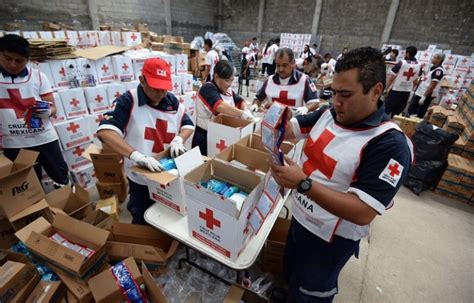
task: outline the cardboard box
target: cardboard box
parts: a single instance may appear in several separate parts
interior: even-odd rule
[[[94,61],[84,58],[79,58],[72,60],[68,60],[66,64],[67,69],[68,77],[70,81],[70,85],[73,87],[86,87],[95,86],[97,82],[97,75]]]
[[[254,206],[261,196],[263,188],[263,182],[260,177],[247,170],[240,169],[216,160],[211,160],[201,165],[189,173],[184,178],[184,184],[186,193],[188,213],[188,227],[190,235],[229,259],[236,260],[241,251],[249,239],[252,233],[247,226],[247,219]],[[241,208],[232,200],[219,195],[200,185],[200,182],[209,180],[211,178],[221,180],[237,186],[242,190],[250,194],[243,202]]]
[[[28,303],[35,303],[39,302],[43,303],[51,303],[62,302],[62,300],[66,294],[66,288],[64,284],[60,281],[40,281],[25,302]]]
[[[179,73],[178,76],[180,77],[181,81],[181,87],[183,94],[193,92],[193,77],[191,74],[185,73]]]
[[[179,244],[179,242],[155,228],[149,226],[123,223],[115,221],[112,228],[111,233],[106,245],[107,254],[112,261],[122,260],[128,257],[133,257],[135,260],[144,262],[150,270],[157,271],[163,268],[174,254]]]
[[[134,80],[134,81],[125,82],[122,84],[125,84],[126,91],[133,89],[137,89],[138,85],[140,84],[138,80]]]
[[[150,302],[157,303],[168,303],[168,300],[165,295],[161,289],[157,284],[155,280],[148,270],[146,265],[142,262],[141,263],[141,270],[144,281],[146,293]]]
[[[165,60],[170,65],[170,69],[172,74],[176,74],[176,56],[171,54],[164,53],[161,55],[161,59]]]
[[[174,159],[175,161],[178,172],[177,176],[167,172],[153,173],[141,167],[136,166],[132,168],[132,172],[144,176],[147,182],[149,193],[151,199],[166,206],[176,212],[185,215],[186,213],[186,203],[185,192],[183,184],[182,177],[192,170],[200,165],[204,162],[202,156],[198,147],[195,147],[182,155]],[[167,149],[154,156],[158,160],[164,157],[169,157],[171,152]]]
[[[122,37],[124,46],[131,47],[139,45],[143,42],[142,41],[141,33],[137,32],[121,32]]]
[[[266,241],[265,245],[263,249],[263,266],[264,270],[270,272],[274,274],[281,274],[283,271],[283,259],[288,233],[290,226],[291,220],[286,219],[282,218],[277,218],[277,219]]]
[[[260,175],[263,176],[268,172],[269,168],[268,162],[271,161],[271,154],[245,146],[241,145],[233,144],[222,151],[215,156],[215,159],[219,161],[223,161],[237,167],[243,168],[255,172]]]
[[[83,154],[88,147],[91,143],[92,142],[87,142],[87,143],[62,151],[63,156],[70,170],[73,170],[79,168],[83,166],[90,165],[92,162],[88,159],[84,157],[83,158]]]
[[[10,222],[7,218],[1,218],[0,221],[0,249],[9,249],[13,244],[18,242],[18,239],[14,236],[15,231]]]
[[[78,184],[84,188],[88,189],[95,185],[95,184],[97,180],[95,172],[94,167],[93,165],[86,165],[71,171],[70,172],[72,176],[73,180],[75,184]]]
[[[116,77],[114,69],[112,63],[111,57],[103,57],[95,61],[96,71],[98,78],[98,83],[108,83],[114,81]]]
[[[48,204],[52,210],[56,213],[60,212],[69,216],[73,217],[77,219],[82,219],[88,212],[92,211],[90,199],[89,192],[87,191],[79,185],[75,185],[75,192],[72,191],[71,187],[67,186],[57,189],[47,194],[45,198]]]
[[[84,88],[84,92],[88,108],[91,114],[94,114],[104,112],[110,109],[110,105],[108,97],[107,92],[106,86],[102,85],[98,85],[94,87],[88,87]]]
[[[48,204],[44,198],[38,202],[30,206],[16,214],[8,218],[9,221],[12,227],[17,231],[21,229],[29,224],[38,218],[41,217],[45,218],[46,220],[53,221],[53,215],[50,209]]]
[[[126,92],[126,88],[124,84],[122,83],[113,83],[106,85],[107,93],[107,97],[111,106],[113,106],[113,101],[119,97]]]
[[[54,124],[66,121],[67,119],[62,102],[58,93],[53,93],[53,97],[55,102],[56,110],[56,114],[50,117],[51,122]]]
[[[88,286],[82,281],[76,278],[71,277],[61,272],[56,273],[63,283],[64,283],[68,290],[67,298],[69,303],[75,301],[82,303],[87,303],[93,300],[92,294]]]
[[[123,288],[120,284],[120,280],[114,275],[115,271],[111,269],[103,272],[90,279],[88,285],[91,291],[95,301],[98,303],[104,302],[120,302],[123,300],[127,300],[126,296],[123,292]],[[129,277],[134,280],[133,286],[140,290],[140,286],[144,283],[143,277],[133,257],[129,257],[121,262],[125,265],[128,271]]]
[[[126,183],[126,179],[125,174],[123,168],[123,163],[122,156],[116,153],[110,151],[106,149],[102,149],[96,145],[92,143],[85,152],[84,156],[92,161],[95,171],[95,175],[99,181],[103,182],[114,183]]]
[[[115,220],[115,218],[104,212],[100,210],[95,210],[87,213],[85,217],[81,220],[83,221],[90,224],[98,227],[102,229],[110,231],[112,228],[113,223]]]
[[[262,142],[262,138],[260,134],[254,133],[243,138],[234,144],[244,146],[267,153],[268,153]],[[296,161],[299,156],[296,151],[295,144],[288,141],[283,141],[279,149],[286,155],[292,159]]]
[[[88,114],[87,104],[83,92],[83,88],[70,88],[72,89],[63,90],[58,92],[66,115],[67,119],[72,119],[80,117]]]
[[[15,234],[20,240],[24,242],[28,249],[40,259],[44,261],[55,269],[60,270],[72,276],[85,280],[89,278],[98,269],[97,267],[106,259],[105,250],[105,244],[110,232],[101,229],[89,224],[70,217],[61,213],[57,213],[52,224],[48,222],[43,218],[39,218]],[[48,238],[58,232],[71,242],[90,248],[96,252],[91,256],[87,257]]]
[[[254,127],[254,122],[243,120],[233,117],[220,114],[208,122],[208,141],[207,145],[209,157],[214,157],[218,153],[222,151],[227,147],[235,143],[244,137],[253,133]]]
[[[96,201],[96,209],[104,212],[112,216],[118,221],[120,217],[119,201],[118,200],[117,196],[113,196],[105,199],[101,199]]]
[[[96,184],[97,189],[99,196],[101,199],[105,199],[110,197],[116,195],[120,203],[124,202],[126,199],[128,195],[128,182],[120,183],[111,183],[98,181]]]
[[[172,93],[176,95],[180,95],[182,93],[181,82],[181,77],[177,75],[172,75]]]
[[[177,74],[181,73],[185,73],[186,74],[188,70],[188,56],[185,54],[177,54],[176,56],[175,54],[176,68],[176,72]]]
[[[131,58],[126,56],[119,55],[116,55],[112,56],[112,61],[114,69],[116,73],[116,80],[121,81],[131,81],[135,79],[134,74],[132,62]]]
[[[8,302],[20,291],[23,286],[23,284],[30,280],[32,276],[27,265],[23,263],[8,260],[0,266],[0,302]]]
[[[57,123],[55,126],[58,135],[62,146],[65,150],[73,148],[84,144],[91,141],[93,139],[88,122],[88,119],[79,118],[77,119],[70,120],[63,122]]]
[[[186,107],[186,112],[193,122],[195,125],[196,121],[196,115],[197,117],[196,110],[196,98],[197,100],[196,92],[192,91],[190,92],[185,93],[178,98],[183,105],[184,103],[185,109]]]
[[[139,79],[139,77],[141,74],[144,63],[147,58],[141,58],[143,57],[137,58],[135,57],[134,59],[132,56],[132,63],[134,74],[135,79]]]
[[[53,83],[55,87],[60,88],[69,88],[70,85],[66,67],[65,64],[65,60],[50,60],[48,61],[53,79],[50,79]]]
[[[36,162],[39,153],[32,151],[21,149],[18,155],[14,162],[12,162],[2,154],[0,154],[0,215],[6,217],[10,217],[18,213],[43,198],[45,194],[33,168]]]
[[[234,283],[230,288],[224,299],[223,303],[239,303],[243,302],[248,303],[265,303],[269,302],[269,300],[263,297],[247,288],[245,288],[239,285]]]
[[[37,272],[35,268],[33,268],[34,270],[33,275],[30,279],[29,281],[26,281],[22,289],[18,292],[17,293],[10,302],[13,303],[23,303],[28,297],[39,282],[40,280],[40,276],[38,272]]]

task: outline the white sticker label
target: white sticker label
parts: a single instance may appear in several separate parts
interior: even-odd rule
[[[402,174],[404,168],[400,163],[393,159],[390,159],[390,160],[385,168],[381,173],[379,176],[379,179],[384,181],[388,183],[394,187],[396,187],[399,181]]]

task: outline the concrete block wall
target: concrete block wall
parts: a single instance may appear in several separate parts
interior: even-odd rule
[[[190,42],[196,36],[203,36],[207,31],[216,32],[217,28],[217,24],[218,4],[217,0],[171,0],[171,9],[172,31],[173,35],[183,36],[185,40]]]

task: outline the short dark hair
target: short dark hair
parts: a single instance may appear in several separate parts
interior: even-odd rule
[[[30,54],[29,42],[24,38],[18,35],[12,34],[8,34],[0,38],[0,51],[5,51],[17,54],[22,56],[26,58],[29,58]]]
[[[392,51],[395,55],[396,56],[400,55],[399,54],[399,53],[398,49],[391,49],[391,53]]]
[[[352,49],[345,55],[338,60],[335,66],[335,72],[337,73],[350,70],[356,68],[358,71],[358,81],[363,85],[363,93],[367,94],[371,88],[380,81],[385,89],[386,77],[386,69],[382,54],[379,50],[371,47],[362,47],[360,48]]]
[[[228,79],[234,75],[234,67],[226,60],[221,60],[215,65],[214,69],[214,73],[216,73],[220,78],[224,79]]]
[[[275,57],[283,57],[285,54],[288,55],[290,62],[294,60],[294,52],[289,48],[279,48],[276,53]]]
[[[255,37],[253,37],[252,40],[257,40],[257,38]]]
[[[319,46],[315,43],[314,43],[311,45],[315,48],[317,48]]]
[[[327,53],[323,56],[325,59],[332,58],[332,55],[330,53]]]
[[[410,58],[414,58],[416,56],[417,52],[417,48],[413,46],[408,46],[406,49],[406,54],[407,52],[410,56]]]
[[[212,48],[213,44],[212,40],[210,39],[205,39],[204,42],[204,44],[209,46],[209,48]]]

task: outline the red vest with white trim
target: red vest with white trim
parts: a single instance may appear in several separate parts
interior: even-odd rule
[[[5,77],[0,72],[0,121],[2,133],[2,146],[5,148],[19,148],[36,146],[48,143],[58,139],[58,137],[49,119],[43,119],[43,127],[36,129],[32,129],[28,128],[23,117],[26,110],[34,105],[36,100],[41,100],[40,92],[41,82],[41,76],[38,70],[29,68],[27,76],[22,79],[15,78],[19,83],[13,83],[10,77]]]
[[[185,109],[184,105],[180,103],[176,112],[172,111],[168,112],[159,110],[147,105],[139,106],[137,90],[133,88],[130,92],[133,99],[133,104],[125,135],[124,140],[136,150],[145,155],[152,155],[160,152],[167,148],[172,139],[179,133],[181,126],[181,122],[185,113]],[[136,183],[144,185],[147,184],[143,177],[131,171],[131,167],[137,164],[125,157],[124,167],[128,177]]]
[[[347,192],[359,166],[361,152],[370,140],[392,129],[401,130],[397,125],[391,122],[385,122],[377,127],[361,130],[347,129],[336,124],[329,110],[323,113],[321,117],[311,130],[308,137],[299,163],[305,173],[313,180],[333,190],[340,192]],[[329,243],[335,234],[347,239],[358,240],[367,235],[369,226],[361,226],[342,219],[325,210],[307,196],[293,190],[293,204],[292,209],[293,215],[297,221],[310,231]],[[411,142],[407,137],[407,142],[411,149]]]
[[[394,80],[392,89],[395,91],[408,92],[412,91],[413,87],[413,82],[417,79],[420,72],[421,66],[418,62],[409,62],[405,60],[402,60],[402,65]]]
[[[268,78],[268,79],[265,91],[267,98],[273,102],[278,102],[286,106],[293,107],[300,107],[305,106],[304,99],[303,101],[304,96],[305,86],[307,78],[307,74],[302,74],[298,82],[294,84],[288,85],[279,85],[274,83],[274,78],[279,76],[275,74]]]

